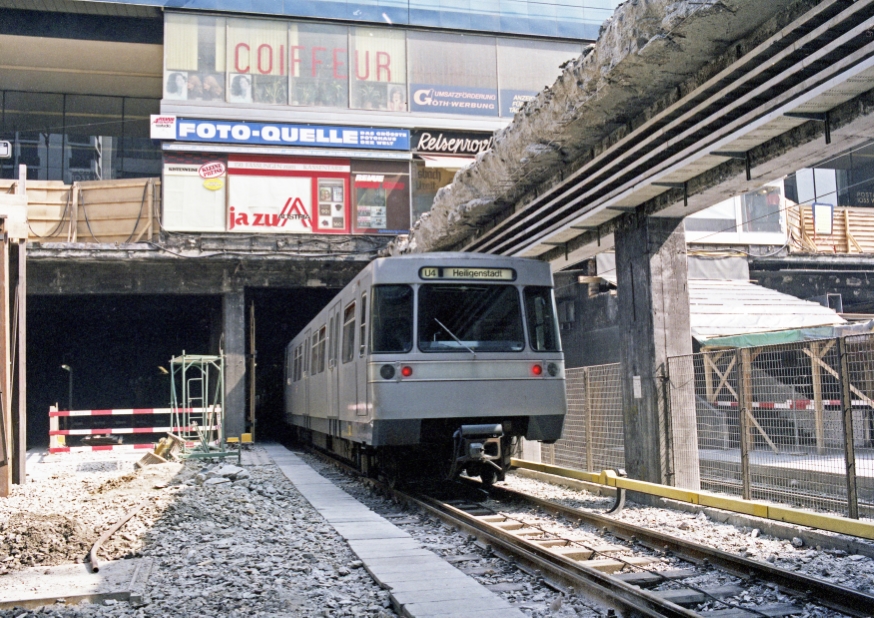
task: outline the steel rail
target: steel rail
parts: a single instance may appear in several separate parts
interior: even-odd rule
[[[396,490],[389,490],[399,499],[415,505],[445,522],[450,523],[476,536],[482,541],[509,554],[518,562],[549,576],[552,580],[583,593],[588,598],[593,598],[613,609],[634,616],[692,618],[700,615],[635,586],[573,560],[563,557],[533,543],[480,520],[476,517],[433,498],[417,496]]]
[[[530,503],[552,513],[557,514],[598,527],[626,540],[635,541],[656,550],[669,551],[677,556],[695,563],[717,566],[744,579],[754,578],[773,583],[795,594],[812,598],[819,604],[844,613],[862,618],[870,617],[874,608],[874,596],[806,575],[796,573],[765,563],[736,555],[714,548],[601,515],[584,511],[503,487],[494,486],[489,489],[491,494]]]
[[[660,160],[672,143],[676,153],[685,150],[703,134],[702,140],[707,142],[708,127],[721,127],[741,114],[745,116],[770,106],[766,94],[778,95],[781,89],[791,89],[814,75],[822,76],[828,69],[822,70],[809,60],[811,53],[822,61],[826,54],[837,52],[842,45],[859,45],[853,39],[858,39],[858,22],[870,16],[870,1],[847,5],[839,1],[825,3],[804,15],[696,89],[584,165],[559,186],[546,192],[465,246],[466,250],[506,252],[519,243],[519,233],[529,232],[536,216],[538,235],[551,233],[542,231],[559,216],[575,206],[587,190],[607,182],[610,176],[617,182],[617,175],[628,178],[634,174],[634,169],[643,167],[645,175],[652,150],[659,150]],[[839,26],[847,28],[843,35],[829,40],[828,31]],[[738,91],[746,104],[733,110]],[[757,96],[749,96],[758,89]]]
[[[473,516],[433,498],[415,496],[391,487],[377,480],[363,475],[359,470],[329,454],[313,447],[305,447],[308,452],[332,465],[357,476],[368,484],[379,489],[397,500],[417,507],[445,522],[457,526],[494,548],[498,548],[531,571],[538,572],[557,589],[571,589],[627,616],[701,618],[699,614],[594,569],[583,566],[578,562],[565,558],[480,520]]]

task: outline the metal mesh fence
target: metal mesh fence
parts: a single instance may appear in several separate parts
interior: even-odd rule
[[[673,464],[692,465],[697,461],[702,489],[857,517],[874,517],[874,334],[750,348],[719,350],[668,359],[669,416],[696,418],[697,440],[691,436],[671,439],[668,456]],[[619,364],[567,369],[568,412],[562,439],[541,449],[543,462],[589,471],[624,467],[624,428]]]
[[[566,379],[568,410],[562,438],[553,445],[542,445],[541,456],[544,462],[560,466],[590,471],[599,471],[603,469],[624,467],[624,438],[619,363],[605,365],[566,369]]]
[[[694,404],[698,430],[697,449],[702,489],[791,504],[801,507],[857,516],[856,502],[865,514],[874,507],[874,455],[872,451],[874,376],[874,336],[867,335],[761,347],[714,351],[669,359],[670,389],[685,390],[683,398],[671,397],[672,415],[686,411]],[[692,445],[673,444],[675,461]],[[694,384],[694,398],[687,387]],[[847,473],[855,467],[855,475]]]

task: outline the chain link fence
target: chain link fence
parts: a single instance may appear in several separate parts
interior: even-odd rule
[[[683,407],[672,415],[694,406],[698,430],[697,447],[702,489],[733,494],[748,499],[762,499],[857,517],[860,508],[869,515],[874,507],[872,491],[874,453],[872,440],[874,369],[874,336],[860,336],[749,348],[711,351],[669,359],[670,389],[694,385],[694,395],[672,403]],[[672,444],[676,458],[693,445]]]
[[[566,383],[568,402],[568,410],[562,438],[553,445],[543,445],[541,453],[542,462],[565,467],[590,471],[624,467],[624,440],[622,402],[619,363],[566,369]]]
[[[697,460],[702,489],[855,517],[874,517],[874,335],[856,335],[847,337],[750,348],[717,350],[668,359],[669,417],[695,414],[698,440],[672,438],[665,460],[691,465]],[[562,439],[541,449],[543,462],[588,471],[624,467],[624,428],[619,364],[567,369],[568,414]]]

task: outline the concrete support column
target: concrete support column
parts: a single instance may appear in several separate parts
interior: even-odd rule
[[[625,441],[626,468],[630,477],[651,482],[664,483],[691,489],[700,488],[697,447],[697,435],[693,388],[681,389],[683,393],[669,392],[666,381],[668,357],[692,353],[687,282],[688,268],[683,220],[641,216],[635,213],[626,217],[615,234],[616,261],[620,331],[620,354]],[[678,401],[678,397],[691,397],[692,405],[670,406],[671,399]]]
[[[245,430],[245,294],[241,290],[225,293],[222,297],[222,329],[224,336],[223,346],[225,357],[225,436],[240,436]]]

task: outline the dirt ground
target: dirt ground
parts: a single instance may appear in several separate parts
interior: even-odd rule
[[[9,498],[0,502],[0,575],[27,567],[56,565],[84,561],[97,538],[131,509],[145,502],[144,507],[104,544],[99,556],[103,561],[135,556],[144,545],[146,533],[172,499],[172,494],[187,477],[182,464],[168,463],[136,470],[133,464],[138,458],[127,454],[108,458],[106,453],[70,453],[28,458],[28,483],[15,486]]]

